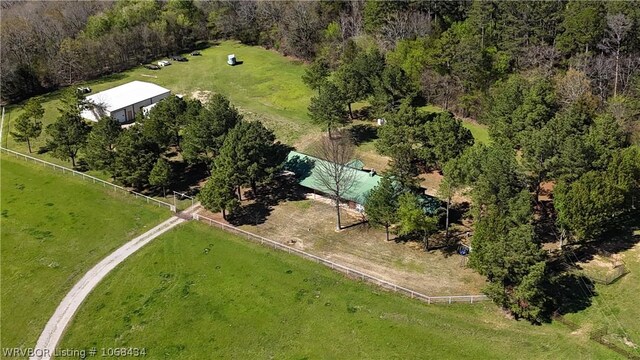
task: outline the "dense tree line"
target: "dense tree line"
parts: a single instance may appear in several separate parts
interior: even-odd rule
[[[202,7],[208,15],[208,26],[213,37],[237,38],[246,43],[272,47],[284,53],[312,61],[311,74],[304,80],[322,93],[322,84],[329,73],[335,71],[333,79],[348,104],[368,98],[374,91],[373,85],[384,67],[376,57],[376,51],[389,68],[386,75],[387,84],[403,75],[420,93],[423,98],[457,114],[485,119],[490,94],[497,81],[504,81],[513,73],[536,73],[543,77],[567,82],[565,95],[570,97],[580,82],[590,84],[599,107],[628,105],[625,116],[637,119],[637,97],[638,68],[640,64],[640,11],[634,2],[593,2],[573,1],[533,2],[465,1],[414,1],[386,2],[361,0],[345,2],[308,2],[291,4],[286,2],[212,2]],[[391,106],[404,96],[386,98],[381,94],[377,97],[384,106]],[[567,70],[579,73],[579,77],[563,79]],[[376,86],[380,92],[386,86]]]
[[[171,96],[161,101],[145,116],[139,115],[135,124],[124,130],[116,119],[105,117],[90,126],[79,114],[84,105],[84,97],[73,89],[67,89],[62,96],[58,119],[45,128],[46,144],[41,151],[47,151],[57,158],[71,161],[73,167],[103,171],[111,176],[115,182],[140,190],[162,190],[163,195],[177,180],[176,168],[180,162],[193,166],[204,164],[211,175],[200,195],[203,205],[213,211],[231,212],[237,208],[242,198],[240,188],[247,185],[256,194],[259,186],[270,183],[281,170],[290,148],[276,141],[274,133],[257,121],[247,122],[223,95],[215,94],[203,104],[198,100]],[[11,134],[18,141],[28,142],[42,135],[41,119],[43,110],[36,98],[25,103],[25,109]]]
[[[61,86],[72,84],[83,80],[121,71],[162,56],[192,48],[198,40],[206,40],[205,14],[192,1],[172,0],[166,2],[121,0],[114,2],[93,1],[89,2],[18,2],[2,12],[1,27],[3,40],[0,45],[2,53],[2,102],[14,101]]]
[[[566,83],[564,96],[569,97],[582,86],[590,85],[599,107],[616,107],[618,115],[630,122],[637,120],[638,72],[640,65],[640,11],[634,2],[603,2],[563,1],[543,2],[459,1],[411,1],[385,2],[365,0],[324,2],[228,1],[193,2],[189,0],[151,1],[120,0],[115,2],[51,3],[15,3],[2,13],[3,101],[20,99],[48,88],[69,84],[88,78],[119,71],[160,56],[192,47],[199,40],[234,38],[248,44],[262,45],[310,61],[322,75],[311,80],[319,90],[324,74],[335,71],[336,84],[349,104],[370,97],[383,116],[384,107],[395,106],[410,91],[459,115],[487,119],[491,89],[514,73],[534,73]],[[573,76],[565,78],[568,69],[574,71]],[[399,82],[409,87],[393,87]]]

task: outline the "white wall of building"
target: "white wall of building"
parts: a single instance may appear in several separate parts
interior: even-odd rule
[[[124,122],[133,121],[136,114],[140,113],[142,108],[158,102],[161,100],[170,96],[170,92],[156,96],[142,101],[128,106],[124,108],[116,110],[111,112],[112,117],[120,122]]]

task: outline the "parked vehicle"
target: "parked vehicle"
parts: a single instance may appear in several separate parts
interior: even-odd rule
[[[180,62],[185,62],[189,60],[187,59],[186,58],[179,55],[175,55],[170,57],[172,60]]]
[[[161,60],[163,61],[158,61],[157,65],[160,67],[164,67],[172,64],[171,63],[171,62],[167,60]]]
[[[148,64],[143,66],[146,67],[144,68],[151,70],[160,70],[160,66],[153,64]]]
[[[189,55],[194,56],[201,56],[201,52],[199,51],[194,51]]]

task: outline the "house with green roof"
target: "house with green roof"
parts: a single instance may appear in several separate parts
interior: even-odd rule
[[[285,165],[285,170],[294,174],[297,179],[299,185],[312,191],[313,193],[328,196],[331,192],[318,177],[318,169],[323,167],[317,165],[328,161],[316,157],[295,151],[291,151],[288,155]],[[345,165],[353,169],[354,173],[354,183],[344,195],[341,200],[347,203],[349,207],[364,210],[367,196],[372,189],[377,186],[381,179],[381,177],[373,172],[363,171],[364,164],[359,160],[352,160]],[[437,198],[424,194],[419,195],[420,202],[426,214],[431,215],[435,214],[438,208],[442,207],[442,202]]]
[[[299,185],[311,190],[315,193],[323,195],[327,195],[331,192],[322,182],[319,178],[317,168],[319,163],[328,161],[312,156],[294,151],[290,151],[285,164],[285,169],[293,173],[298,180]],[[362,171],[363,163],[358,160],[352,160],[346,165],[354,170],[354,183],[344,195],[341,200],[348,202],[349,207],[355,208],[359,205],[364,206],[367,195],[379,182],[381,177],[372,172]]]

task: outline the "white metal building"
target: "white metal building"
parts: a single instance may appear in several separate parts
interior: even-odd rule
[[[133,81],[86,97],[87,101],[93,105],[82,111],[82,116],[91,121],[96,121],[103,116],[110,116],[122,123],[134,121],[136,114],[141,112],[143,108],[147,108],[170,95],[170,90],[155,84],[141,81]]]

